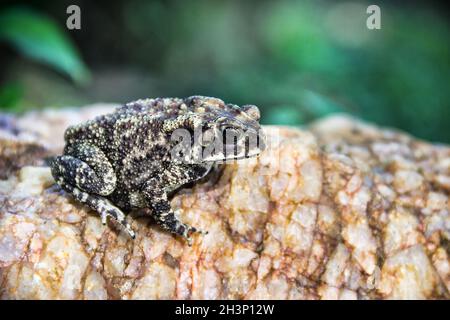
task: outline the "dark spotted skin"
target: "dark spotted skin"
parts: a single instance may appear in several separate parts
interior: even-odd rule
[[[209,173],[215,161],[201,161],[197,163],[182,163],[173,160],[170,153],[173,143],[170,138],[173,131],[181,128],[192,130],[197,126],[210,126],[223,121],[245,127],[259,128],[259,110],[254,106],[244,106],[240,109],[234,105],[227,105],[219,99],[197,96],[184,99],[172,98],[163,98],[140,100],[126,104],[110,114],[104,115],[76,126],[69,127],[65,133],[65,146],[63,154],[51,160],[51,170],[56,182],[76,199],[99,213],[104,224],[108,216],[119,222],[133,239],[136,235],[127,221],[123,212],[138,208],[149,208],[153,217],[162,228],[190,240],[190,235],[198,230],[181,222],[170,206],[169,198],[174,191],[187,184],[199,180]],[[227,160],[226,156],[222,156],[220,160]],[[257,155],[258,150],[252,154]]]

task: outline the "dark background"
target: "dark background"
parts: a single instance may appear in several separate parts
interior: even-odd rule
[[[3,1],[0,7],[0,112],[17,112],[46,107],[77,106],[97,102],[125,102],[142,97],[203,95],[218,96],[227,102],[257,104],[262,110],[262,123],[300,125],[334,112],[346,112],[383,125],[396,127],[423,138],[439,142],[450,143],[450,72],[448,4],[438,1],[236,1],[201,0],[197,1],[131,1]],[[381,6],[381,30],[367,30],[366,25],[366,8],[370,3]],[[67,8],[72,3],[81,7],[81,30],[66,29]]]

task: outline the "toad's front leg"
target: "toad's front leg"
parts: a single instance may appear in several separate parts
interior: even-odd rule
[[[69,193],[78,201],[87,205],[101,215],[103,224],[106,224],[107,216],[111,217],[122,225],[129,235],[134,238],[135,234],[126,220],[122,211],[116,207],[108,200],[104,197],[112,193],[116,186],[116,176],[112,166],[103,152],[97,147],[86,144],[79,144],[66,147],[64,155],[53,158],[50,164],[51,168],[52,174],[56,181],[65,191]]]
[[[152,210],[153,217],[162,228],[170,232],[181,236],[187,240],[189,245],[192,245],[191,234],[197,232],[205,234],[208,233],[199,230],[180,221],[171,207],[168,198],[168,194],[180,187],[190,182],[196,181],[204,176],[209,172],[210,168],[197,166],[177,165],[171,165],[164,173],[150,179],[145,184],[143,192],[147,200],[149,206]]]

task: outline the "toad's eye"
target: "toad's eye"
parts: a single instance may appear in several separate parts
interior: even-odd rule
[[[229,126],[225,126],[223,127],[222,128],[222,132],[223,140],[225,144],[232,144],[242,136],[242,131],[237,128],[236,128]]]

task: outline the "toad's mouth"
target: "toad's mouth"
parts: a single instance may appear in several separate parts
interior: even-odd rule
[[[248,134],[240,140],[235,139],[234,143],[224,144],[217,146],[213,149],[207,147],[203,148],[202,160],[205,162],[211,162],[233,160],[238,160],[256,157],[263,151],[266,149],[266,140],[264,135],[260,132],[257,133]]]
[[[252,158],[257,156],[266,149],[266,138],[261,130],[253,130],[240,137],[236,137],[232,140],[224,143],[220,136],[216,136],[213,141],[206,145],[197,142],[193,139],[183,140],[185,143],[177,143],[171,151],[172,159],[186,163],[196,164],[208,162],[220,162]]]

